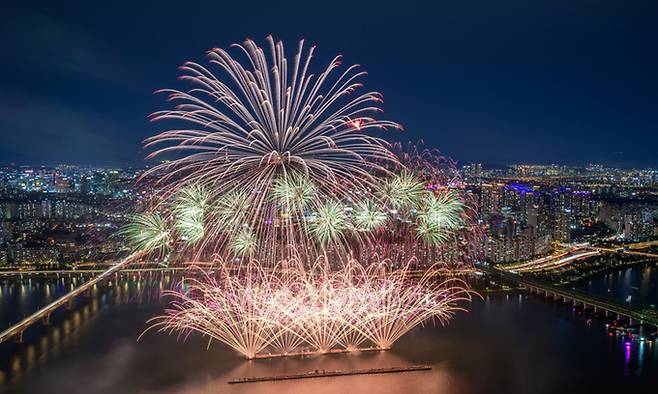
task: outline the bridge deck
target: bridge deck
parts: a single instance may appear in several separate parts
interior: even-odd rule
[[[46,318],[57,309],[71,301],[81,294],[90,289],[98,283],[108,278],[112,275],[126,266],[134,260],[135,256],[129,256],[123,260],[97,276],[91,279],[75,289],[51,303],[42,308],[19,322],[0,333],[0,344],[23,332],[31,325],[42,319]]]
[[[481,271],[521,285],[527,288],[536,289],[556,296],[561,297],[617,314],[645,323],[658,326],[658,311],[643,307],[631,306],[615,299],[596,296],[588,293],[573,289],[567,289],[549,284],[527,279],[519,275],[499,270],[478,267]]]

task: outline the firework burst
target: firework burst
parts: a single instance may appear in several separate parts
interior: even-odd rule
[[[388,143],[371,133],[388,128],[400,128],[396,123],[375,118],[381,111],[382,98],[379,93],[364,90],[361,81],[366,74],[356,65],[341,68],[341,57],[336,57],[316,75],[311,70],[314,47],[307,49],[302,40],[291,62],[286,56],[283,44],[268,37],[269,55],[251,39],[233,46],[233,53],[217,48],[208,52],[209,67],[190,62],[181,66],[182,79],[194,86],[188,91],[162,90],[175,105],[175,109],[156,112],[150,117],[155,121],[170,120],[187,123],[190,127],[165,131],[147,140],[146,147],[153,149],[150,158],[174,154],[173,159],[148,171],[144,177],[157,177],[164,199],[189,187],[206,190],[210,201],[226,199],[240,192],[250,207],[231,217],[242,216],[237,225],[248,224],[258,239],[277,239],[286,248],[292,243],[304,249],[313,248],[313,243],[292,234],[302,234],[292,228],[304,219],[306,208],[321,212],[326,209],[325,202],[331,199],[345,199],[347,192],[364,191],[371,187],[377,173],[387,173],[385,163],[395,163],[397,159],[387,148]],[[194,242],[205,236],[204,246],[212,248],[228,243],[207,241],[226,237],[226,232],[236,231],[226,219],[227,211],[206,211],[205,220],[212,225],[200,231],[200,215],[183,215],[181,221],[181,230],[189,233],[186,238]],[[277,231],[267,226],[277,222]],[[323,237],[332,233],[314,232]]]
[[[204,238],[205,232],[204,218],[208,209],[208,194],[204,188],[198,185],[191,185],[180,190],[176,198],[173,211],[176,217],[176,226],[181,235],[181,239],[190,244],[195,244]]]
[[[388,221],[388,215],[381,206],[379,206],[374,202],[369,199],[358,204],[355,208],[354,220],[358,229],[364,231],[373,231],[382,228]]]
[[[134,215],[131,222],[125,226],[119,231],[119,235],[123,236],[128,240],[134,251],[142,253],[164,252],[169,248],[172,238],[172,232],[164,217],[159,212],[149,212],[151,213],[138,214]]]
[[[364,90],[361,81],[365,74],[356,66],[341,68],[339,56],[316,74],[311,67],[314,48],[307,49],[302,41],[290,62],[281,43],[268,37],[269,56],[251,40],[233,46],[233,52],[213,48],[208,54],[209,65],[184,63],[181,79],[193,85],[188,91],[164,90],[175,108],[152,114],[153,121],[174,121],[181,129],[167,130],[145,141],[153,157],[172,159],[149,170],[142,180],[155,180],[154,205],[121,231],[141,255],[171,251],[177,262],[195,261],[178,289],[166,293],[174,299],[164,315],[152,321],[152,328],[188,337],[193,331],[228,345],[250,359],[271,351],[284,354],[306,351],[325,353],[338,349],[351,350],[366,347],[386,349],[411,329],[428,321],[445,323],[471,295],[467,285],[451,271],[446,259],[467,260],[470,226],[469,205],[453,174],[439,167],[433,154],[412,152],[395,155],[374,132],[399,125],[376,117],[381,113],[381,94]]]
[[[174,300],[164,316],[152,320],[150,328],[177,333],[185,337],[191,332],[197,332],[231,347],[250,359],[269,350],[285,355],[298,351],[326,353],[335,349],[356,350],[364,345],[386,350],[398,339],[413,328],[430,320],[443,324],[457,311],[462,310],[458,303],[472,298],[463,281],[456,278],[444,267],[438,265],[417,272],[415,262],[411,261],[399,268],[393,268],[387,261],[365,266],[353,259],[343,263],[338,271],[329,269],[330,264],[320,259],[310,269],[296,261],[287,261],[268,270],[254,261],[239,267],[230,264],[216,263],[211,271],[204,270],[201,278],[185,279],[185,291],[167,292]]]

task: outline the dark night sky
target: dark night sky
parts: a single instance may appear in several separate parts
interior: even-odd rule
[[[324,2],[162,1],[147,5],[131,2],[82,2],[56,1],[3,3],[0,14],[0,163],[121,165],[142,163],[141,140],[163,127],[146,121],[147,114],[166,107],[163,97],[151,94],[157,88],[188,86],[176,80],[177,66],[186,60],[202,61],[206,50],[252,37],[262,43],[268,33],[287,42],[291,51],[300,37],[318,45],[315,67],[321,67],[336,53],[344,54],[346,63],[361,63],[368,72],[367,87],[384,93],[386,117],[406,126],[402,139],[422,139],[457,160],[500,164],[520,162],[582,164],[593,162],[627,166],[658,166],[656,143],[658,139],[658,1],[501,0],[461,1],[372,1]]]

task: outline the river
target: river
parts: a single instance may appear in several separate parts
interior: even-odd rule
[[[430,324],[413,330],[386,352],[248,361],[219,343],[208,344],[203,338],[193,334],[187,341],[164,333],[148,332],[138,341],[150,318],[161,313],[164,303],[159,294],[161,289],[171,286],[172,277],[161,274],[124,274],[79,300],[73,308],[59,311],[51,325],[34,329],[23,344],[5,343],[0,346],[0,383],[8,393],[228,393],[513,393],[606,392],[643,393],[658,381],[658,343],[646,342],[626,344],[622,338],[608,335],[603,317],[591,318],[577,309],[536,296],[516,292],[486,296],[467,305],[469,312],[458,314],[446,328]],[[87,280],[75,277],[64,277],[3,279],[0,283],[0,314],[3,326],[68,290],[75,281]],[[631,271],[601,275],[577,287],[625,298],[627,289],[647,303],[656,295],[656,268],[634,267]],[[238,385],[228,385],[227,380],[239,377],[304,372],[320,369],[357,369],[373,367],[402,366],[412,364],[430,364],[433,370],[389,375],[366,375]]]
[[[599,295],[616,298],[622,300],[629,300],[631,305],[645,306],[658,304],[658,270],[654,264],[647,264],[645,265],[635,266],[601,275],[598,275],[577,285],[578,289],[590,292]]]

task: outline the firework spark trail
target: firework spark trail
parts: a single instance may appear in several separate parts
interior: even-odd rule
[[[297,185],[304,178],[316,186],[303,204],[319,209],[323,200],[332,196],[342,197],[346,191],[365,190],[373,183],[373,174],[388,172],[382,163],[395,163],[397,159],[388,149],[385,141],[367,133],[377,130],[401,127],[394,122],[376,119],[371,114],[380,114],[381,94],[374,92],[357,93],[364,87],[360,81],[365,74],[357,65],[347,67],[341,72],[340,56],[334,58],[322,72],[316,75],[310,70],[314,47],[307,49],[301,40],[291,65],[286,57],[283,44],[268,36],[269,56],[252,39],[235,46],[235,55],[218,47],[208,52],[209,63],[220,70],[221,75],[200,64],[188,62],[181,67],[181,79],[194,85],[189,91],[161,90],[177,103],[174,109],[155,112],[151,117],[152,121],[165,120],[183,121],[192,127],[184,129],[168,130],[146,140],[146,147],[155,149],[148,157],[160,157],[172,152],[183,156],[152,168],[145,176],[158,176],[164,194],[174,194],[187,185],[200,185],[208,191],[212,200],[230,192],[245,191],[250,195],[251,207],[241,222],[248,224],[259,238],[272,237],[272,229],[263,225],[272,213],[271,201],[264,192],[273,186]],[[289,215],[280,219],[290,241],[297,242],[291,233],[292,222],[298,222],[303,212],[292,205]],[[207,237],[211,238],[225,229],[221,227],[208,229]],[[243,66],[239,58],[247,58]],[[302,247],[314,246],[306,242]]]
[[[394,342],[411,329],[431,319],[443,324],[459,309],[459,301],[470,300],[471,294],[460,279],[440,280],[438,275],[446,272],[444,267],[435,266],[423,271],[419,278],[414,277],[416,263],[411,261],[400,268],[392,268],[388,262],[365,266],[354,260],[344,263],[341,270],[331,270],[327,262],[320,259],[309,270],[297,261],[287,261],[269,270],[254,262],[239,267],[221,262],[213,266],[213,273],[204,270],[201,279],[186,279],[187,290],[168,292],[175,300],[163,316],[154,319],[150,328],[172,333],[177,332],[184,337],[195,331],[230,346],[248,358],[252,358],[268,349],[284,354],[303,349],[324,353],[338,347],[353,351],[366,342],[381,349],[389,348]]]

